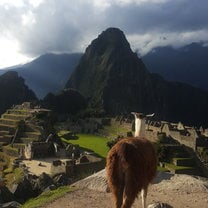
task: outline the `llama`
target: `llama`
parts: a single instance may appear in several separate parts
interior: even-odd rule
[[[142,113],[137,113],[133,112],[130,114],[133,114],[135,118],[135,137],[144,137],[144,139],[146,135],[145,134],[145,120],[147,117],[151,117],[154,116],[154,113],[149,115],[145,115]]]
[[[140,113],[136,113],[132,113],[135,117],[135,137],[129,137],[121,140],[114,145],[109,152],[107,156],[106,170],[107,174],[107,179],[109,187],[112,193],[115,205],[115,208],[130,208],[132,205],[139,192],[141,192],[142,200],[142,207],[146,208],[146,199],[148,186],[152,181],[156,174],[157,162],[157,158],[154,149],[152,145],[145,137],[145,118],[152,115],[148,115],[146,116]]]

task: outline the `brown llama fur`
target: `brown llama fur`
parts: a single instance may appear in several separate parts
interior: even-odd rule
[[[116,208],[130,208],[132,205],[139,192],[141,192],[142,196],[142,200],[143,208],[147,207],[146,206],[146,199],[148,186],[152,181],[156,175],[157,161],[155,150],[150,141],[144,138],[140,137],[132,137],[123,139],[116,143],[111,149],[108,154],[107,159],[106,169],[107,175],[107,179],[110,190],[112,193],[115,205]]]

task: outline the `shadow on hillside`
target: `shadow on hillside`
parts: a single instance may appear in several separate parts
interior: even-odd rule
[[[80,138],[78,136],[73,133],[69,132],[70,133],[63,134],[61,137],[67,140],[77,140]]]

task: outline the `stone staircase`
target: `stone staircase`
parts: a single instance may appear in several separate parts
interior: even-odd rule
[[[22,137],[19,138],[21,142],[26,144],[31,142],[34,141],[38,141],[40,139],[41,135],[41,133],[37,131],[25,131],[24,133],[23,131]]]
[[[25,108],[25,106],[24,105],[20,105],[10,109],[9,109],[3,114],[2,115],[0,119],[0,145],[5,145],[17,142],[26,144],[32,141],[37,140],[39,139],[41,135],[40,131],[36,128],[35,127],[31,128],[27,126],[27,122],[26,121],[32,116],[32,112],[30,108]],[[20,123],[22,122],[23,120],[24,126],[22,129],[18,128]]]
[[[14,135],[17,128],[17,122],[19,121],[10,119],[4,119],[3,117],[4,113],[0,119],[0,144],[2,144],[2,145],[10,143]]]

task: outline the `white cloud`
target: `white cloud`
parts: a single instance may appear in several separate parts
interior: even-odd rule
[[[193,42],[208,41],[208,30],[199,30],[201,31],[187,32],[183,32],[179,33],[175,32],[167,33],[151,33],[139,35],[136,34],[132,35],[128,35],[127,37],[131,45],[133,50],[135,50],[139,49],[139,52],[141,56],[145,55],[148,52],[154,48],[160,46],[171,46],[177,48],[187,44],[189,44]]]
[[[36,21],[34,13],[31,11],[26,12],[28,13],[22,14],[22,24],[23,26],[27,26],[32,27],[34,23],[35,25]]]
[[[43,3],[44,0],[29,0],[29,2],[33,7],[37,7],[42,3]]]
[[[23,7],[24,5],[24,1],[22,0],[1,0],[0,2],[0,6],[4,6],[9,7],[10,6],[19,7]]]
[[[0,6],[5,6],[12,7],[10,6],[17,7],[23,7],[29,4],[33,6],[33,7],[37,7],[45,0],[1,0],[0,2]]]
[[[8,38],[6,39],[0,39],[0,44],[2,49],[3,47],[3,50],[0,50],[0,69],[2,69],[6,67],[18,64],[21,64],[26,62],[32,59],[26,56],[19,53],[19,47],[18,42],[12,39],[8,39]]]
[[[103,10],[109,7],[110,7],[112,1],[108,0],[93,0],[93,4],[95,8],[96,7],[98,9]]]

